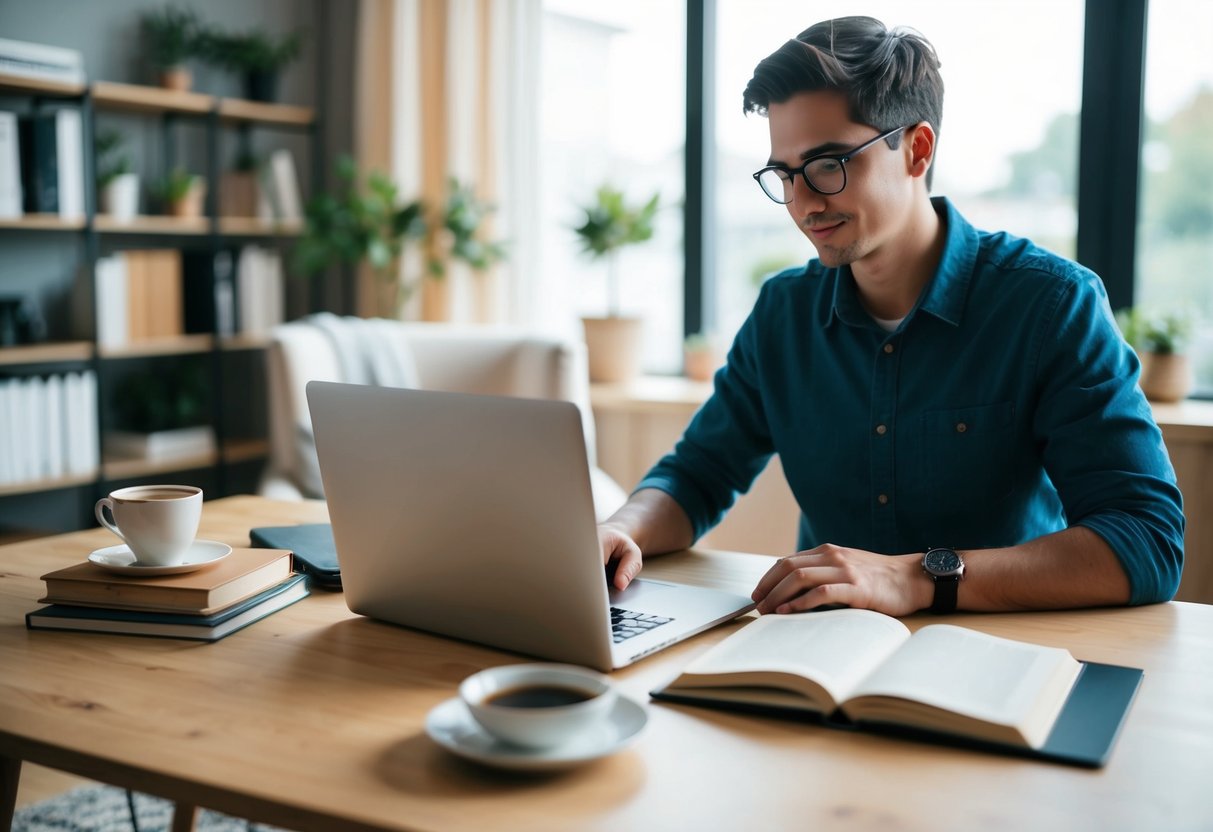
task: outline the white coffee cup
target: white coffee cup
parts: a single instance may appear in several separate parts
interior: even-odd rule
[[[475,720],[489,733],[498,739],[522,747],[540,749],[560,745],[606,718],[613,708],[617,696],[614,686],[605,675],[574,665],[536,663],[499,666],[469,676],[460,685],[460,696]]]
[[[182,562],[196,536],[200,520],[203,497],[201,488],[183,485],[144,485],[115,490],[95,504],[95,515],[98,521],[125,542],[135,556],[137,564],[149,566],[172,566]],[[103,513],[107,507],[113,518],[111,523]]]

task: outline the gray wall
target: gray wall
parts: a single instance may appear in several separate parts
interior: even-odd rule
[[[313,175],[330,177],[333,157],[352,148],[353,43],[357,3],[307,0],[176,0],[175,5],[192,8],[204,22],[235,32],[257,28],[276,33],[305,29],[301,58],[287,67],[280,82],[280,101],[321,108],[322,126],[316,146],[296,133],[259,129],[251,133],[256,152],[287,146],[294,153],[305,198],[312,192]],[[142,55],[140,15],[168,4],[162,0],[0,0],[0,37],[67,47],[81,51],[88,79],[150,84],[157,82]],[[31,294],[45,311],[53,338],[81,337],[71,324],[70,295],[83,254],[82,235],[0,232],[0,295]],[[98,128],[117,127],[128,137],[128,148],[145,185],[165,174],[165,148],[158,118],[99,112]],[[207,93],[241,97],[240,79],[222,70],[195,63],[193,89]],[[203,173],[202,128],[184,123],[173,136],[178,163]],[[236,131],[224,130],[219,153],[220,169],[228,167],[236,155]],[[19,97],[0,97],[0,109],[26,111],[30,101]],[[119,243],[106,239],[101,253],[110,245],[147,245],[146,241]],[[339,301],[323,295],[321,304],[332,307]],[[296,291],[292,307],[304,304]]]

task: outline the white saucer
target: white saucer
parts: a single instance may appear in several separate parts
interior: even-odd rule
[[[426,730],[431,739],[454,754],[489,766],[524,771],[551,771],[583,764],[621,750],[639,735],[647,721],[647,713],[641,705],[619,695],[610,715],[587,731],[556,747],[544,749],[528,749],[505,743],[491,736],[476,722],[461,699],[457,697],[445,701],[430,711],[426,721]]]
[[[216,541],[198,539],[191,544],[182,563],[166,566],[139,565],[130,548],[125,544],[105,548],[94,551],[88,557],[89,561],[111,572],[128,575],[153,576],[180,574],[195,571],[221,560],[232,552],[232,547]]]

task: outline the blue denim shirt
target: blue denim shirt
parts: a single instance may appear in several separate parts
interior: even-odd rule
[[[1183,503],[1162,438],[1138,384],[1139,362],[1117,331],[1101,281],[1090,270],[1013,236],[976,231],[945,198],[932,201],[946,223],[947,241],[938,270],[912,311],[892,333],[880,328],[862,306],[849,267],[827,269],[816,260],[768,279],[715,380],[715,392],[694,417],[676,447],[637,486],[665,490],[687,511],[697,538],[714,526],[776,452],[801,511],[798,549],[829,543],[887,554],[921,552],[934,545],[968,549],[1010,546],[1078,524],[1106,539],[1126,569],[1134,604],[1168,600],[1178,587],[1183,557]]]

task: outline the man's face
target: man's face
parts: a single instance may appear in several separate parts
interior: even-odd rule
[[[842,192],[826,197],[808,188],[802,177],[797,174],[787,211],[816,249],[821,262],[828,267],[853,264],[879,250],[883,244],[897,236],[913,198],[913,179],[909,174],[907,135],[897,150],[891,150],[883,140],[846,162],[846,186]],[[833,91],[798,93],[784,103],[773,103],[767,108],[771,143],[771,163],[797,168],[814,155],[844,153],[872,139],[880,130],[850,121],[846,96]]]

